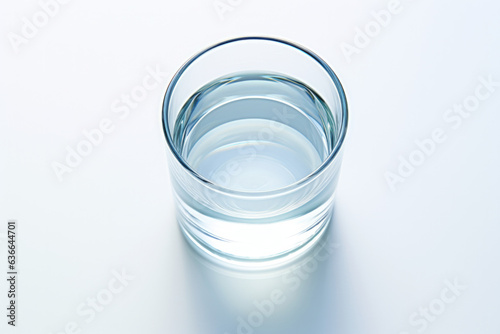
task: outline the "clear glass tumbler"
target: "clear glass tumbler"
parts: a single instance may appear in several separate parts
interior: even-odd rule
[[[318,239],[331,219],[334,195],[341,163],[342,145],[345,137],[348,117],[346,98],[340,82],[330,67],[319,57],[303,47],[278,39],[259,37],[246,37],[226,41],[210,47],[191,58],[176,73],[166,91],[163,107],[163,127],[170,152],[169,167],[175,196],[178,221],[186,237],[202,249],[219,258],[249,262],[281,259],[301,249],[306,249]]]

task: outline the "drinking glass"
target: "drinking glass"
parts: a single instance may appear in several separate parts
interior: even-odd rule
[[[175,74],[166,91],[163,106],[163,127],[169,150],[169,167],[180,227],[189,240],[202,250],[220,259],[250,263],[278,260],[308,248],[318,239],[331,219],[335,190],[337,185],[348,118],[346,97],[340,81],[330,67],[317,55],[303,47],[287,41],[264,37],[245,37],[225,41],[205,49],[186,62]]]

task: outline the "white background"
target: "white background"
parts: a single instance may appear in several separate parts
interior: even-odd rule
[[[6,220],[18,220],[19,271],[17,328],[6,325],[7,285],[3,277],[0,284],[0,333],[118,333],[237,334],[238,317],[246,318],[255,310],[254,301],[268,298],[277,285],[287,297],[259,327],[250,329],[255,333],[376,334],[420,333],[424,325],[410,322],[410,318],[431,304],[437,307],[447,280],[467,286],[441,314],[425,321],[425,333],[499,333],[500,297],[500,156],[500,86],[455,128],[443,118],[449,108],[470,100],[482,77],[500,81],[500,7],[495,1],[456,1],[401,0],[401,10],[348,60],[340,48],[347,43],[353,45],[356,32],[375,22],[371,12],[386,9],[389,1],[307,1],[221,0],[232,9],[219,15],[212,0],[74,1],[65,4],[15,50],[10,40],[14,34],[21,36],[25,18],[31,20],[42,9],[36,0],[2,1],[0,14],[0,267],[6,276]],[[308,47],[327,61],[338,75],[346,89],[350,110],[350,121],[331,237],[336,246],[332,256],[321,262],[296,290],[279,277],[258,279],[210,269],[192,253],[181,236],[175,221],[166,157],[166,145],[161,126],[161,103],[168,81],[186,59],[202,49],[223,39],[247,35],[263,35],[284,38]],[[392,191],[385,179],[386,172],[397,172],[400,155],[407,159],[418,147],[414,141],[429,138],[436,128],[444,130],[447,140],[439,144],[418,168]],[[59,180],[53,168],[54,162],[65,163],[68,147],[75,149],[84,138],[83,131],[97,128],[104,118],[113,122],[113,129],[79,164]],[[161,69],[161,81],[125,118],[112,111],[112,104],[141,85],[149,69]],[[106,291],[116,272],[124,271],[134,278],[92,319],[77,312],[78,307]]]

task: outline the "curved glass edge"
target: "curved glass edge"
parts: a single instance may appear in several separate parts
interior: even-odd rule
[[[295,189],[309,182],[316,177],[333,162],[342,147],[347,132],[348,116],[348,107],[344,89],[340,81],[337,76],[328,64],[321,58],[313,52],[303,46],[281,39],[271,37],[255,36],[247,36],[226,40],[213,45],[201,51],[186,61],[174,75],[168,86],[164,97],[162,111],[162,124],[167,143],[172,153],[178,162],[197,179],[206,185],[217,191],[237,196],[248,197],[264,197],[268,196],[279,195]],[[331,152],[318,168],[303,178],[285,187],[271,191],[257,192],[247,192],[228,189],[220,186],[207,179],[192,169],[178,153],[175,147],[169,130],[168,113],[168,107],[174,88],[181,77],[188,67],[201,56],[214,49],[224,45],[245,40],[260,40],[280,43],[294,48],[305,53],[318,62],[331,78],[339,94],[342,111],[342,120],[339,138]]]

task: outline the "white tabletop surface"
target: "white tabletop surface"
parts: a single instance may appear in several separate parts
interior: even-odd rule
[[[498,334],[500,330],[500,38],[500,5],[493,1],[368,0],[350,1],[243,0],[89,1],[22,0],[2,2],[0,13],[0,267],[7,277],[7,221],[17,220],[17,275],[16,328],[7,324],[8,286],[6,279],[0,280],[0,333],[45,334],[75,333],[270,334],[417,334]],[[165,142],[161,125],[161,103],[169,79],[188,57],[212,44],[228,38],[249,35],[264,35],[287,39],[306,46],[326,60],[341,79],[349,100],[350,122],[333,223],[321,257],[312,257],[305,267],[267,277],[237,274],[209,266],[195,256],[183,239],[175,221]],[[99,128],[107,132],[90,147],[84,147],[85,134]],[[67,157],[78,146],[89,153],[81,159]],[[140,101],[123,102],[127,94],[146,92]]]

